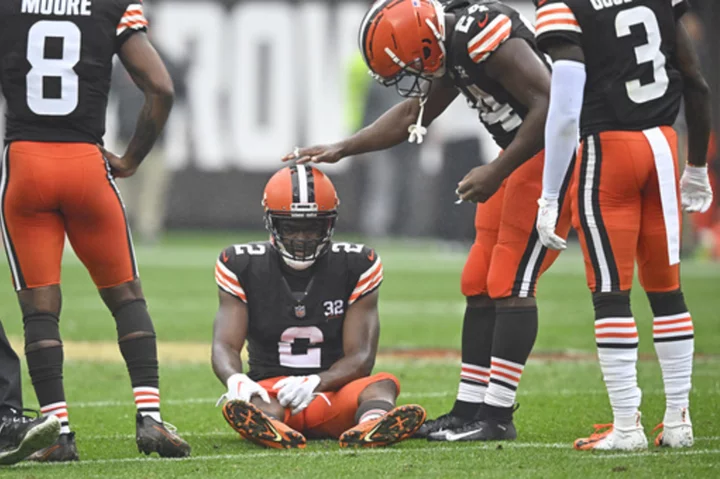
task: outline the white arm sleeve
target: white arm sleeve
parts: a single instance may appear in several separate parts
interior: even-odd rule
[[[545,130],[545,159],[543,177],[543,188],[542,197],[548,200],[554,200],[558,199],[564,178],[578,144],[578,131],[583,102],[584,91],[586,80],[586,72],[584,63],[565,60],[559,60],[553,64],[553,68],[549,108]]]

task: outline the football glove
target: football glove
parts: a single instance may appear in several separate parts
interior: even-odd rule
[[[704,213],[710,208],[713,198],[713,192],[709,182],[707,166],[699,167],[686,165],[680,182],[681,202],[683,209],[688,212],[699,212]]]
[[[567,245],[566,241],[555,233],[555,230],[558,217],[559,205],[557,199],[546,199],[541,197],[538,201],[539,207],[537,217],[536,226],[541,243],[546,247],[555,250],[565,250]]]
[[[311,375],[309,376],[290,376],[279,381],[274,385],[273,389],[278,390],[277,398],[281,405],[286,408],[292,408],[292,416],[302,411],[311,403],[314,398],[314,392],[321,380],[318,375]]]
[[[248,402],[254,396],[258,396],[267,403],[270,403],[269,393],[264,388],[244,374],[237,373],[229,377],[227,381],[228,392],[222,395],[216,404],[218,406],[226,401],[239,400]]]

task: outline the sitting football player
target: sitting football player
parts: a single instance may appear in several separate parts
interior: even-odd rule
[[[228,387],[222,412],[229,425],[246,439],[263,446],[275,448],[305,448],[307,438],[338,438],[341,447],[369,447],[389,445],[410,437],[423,423],[427,413],[418,405],[395,406],[400,389],[398,380],[388,372],[371,375],[376,356],[379,333],[378,293],[383,276],[381,260],[374,250],[362,245],[331,242],[339,203],[334,186],[328,177],[312,166],[298,165],[282,169],[269,180],[264,192],[265,225],[271,235],[270,241],[230,246],[222,252],[216,264],[215,278],[219,288],[219,308],[215,318],[212,351],[212,364],[215,374]],[[247,339],[250,369],[244,374],[240,353]]]

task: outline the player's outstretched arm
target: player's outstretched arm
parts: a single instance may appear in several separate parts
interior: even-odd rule
[[[420,101],[415,98],[409,98],[391,108],[373,123],[343,141],[328,145],[319,145],[300,149],[285,156],[282,161],[298,160],[298,163],[335,163],[345,157],[387,149],[399,144],[408,139],[408,130],[411,125],[415,124],[420,113]],[[433,81],[429,95],[425,104],[422,124],[426,127],[446,109],[458,95],[458,91],[444,80]]]
[[[145,33],[136,33],[124,42],[119,53],[119,57],[136,84],[145,93],[145,102],[139,116],[134,133],[123,157],[114,159],[106,157],[111,163],[116,175],[121,177],[132,175],[151,149],[163,129],[172,107],[174,95],[173,82],[162,60]]]
[[[371,374],[376,358],[379,336],[379,318],[378,305],[379,291],[375,290],[358,300],[349,307],[344,321],[343,336],[343,343],[344,357],[332,365],[330,369],[319,374],[320,382],[316,388],[316,392],[329,391],[335,391],[354,380]]]
[[[688,164],[698,167],[702,167],[706,165],[708,147],[711,129],[711,100],[710,89],[702,73],[699,59],[688,33],[681,20],[677,24],[677,31],[675,63],[683,77],[683,93],[685,104],[685,115],[688,128]]]

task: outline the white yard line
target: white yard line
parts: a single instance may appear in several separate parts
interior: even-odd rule
[[[136,457],[128,458],[85,460],[78,462],[50,464],[43,464],[21,463],[15,468],[40,467],[80,467],[88,465],[119,464],[128,463],[161,464],[165,462],[199,462],[219,460],[244,459],[291,457],[296,461],[303,458],[351,455],[388,455],[401,454],[405,455],[435,452],[464,451],[463,447],[452,447],[439,445],[414,448],[384,448],[349,450],[340,449],[328,451],[269,451],[247,452],[242,451],[235,454],[209,455],[192,456],[188,458],[178,459],[165,459],[161,461],[155,458]],[[571,443],[521,443],[507,443],[502,445],[502,450],[525,449],[560,449],[572,451]],[[577,454],[591,459],[611,459],[650,456],[660,457],[657,452],[647,452],[612,454],[590,454],[577,452]],[[701,455],[712,455],[720,453],[720,449],[694,450],[682,451],[670,451],[663,455],[672,456]],[[490,451],[498,449],[498,444],[485,444],[471,443],[466,445],[474,451],[481,450]],[[126,436],[111,436],[113,439]]]

